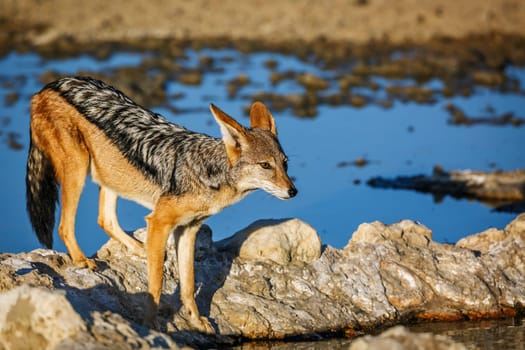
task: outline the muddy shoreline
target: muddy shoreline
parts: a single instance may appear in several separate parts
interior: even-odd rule
[[[394,2],[386,0],[335,0],[328,2],[314,2],[306,0],[288,1],[284,2],[279,0],[239,2],[234,0],[227,0],[218,2],[202,0],[187,2],[177,2],[161,0],[143,1],[116,0],[111,2],[97,0],[81,3],[64,0],[25,0],[15,1],[1,0],[0,22],[6,30],[3,36],[21,35],[28,41],[41,46],[46,45],[63,36],[77,39],[81,42],[114,42],[137,39],[166,38],[189,40],[215,39],[225,37],[237,41],[245,40],[262,42],[285,43],[295,40],[313,42],[323,39],[361,44],[376,41],[395,43],[423,43],[437,37],[460,38],[497,32],[510,35],[525,36],[525,29],[522,24],[525,17],[525,4],[518,0],[497,1],[491,0],[467,0],[459,1],[449,0],[431,1],[401,0]]]
[[[328,64],[340,62],[351,57],[364,58],[407,48],[429,50],[434,52],[463,55],[470,52],[480,56],[490,69],[504,64],[505,60],[494,59],[492,51],[497,50],[514,64],[524,64],[525,21],[525,5],[518,0],[498,1],[455,1],[451,0],[431,1],[399,0],[394,3],[382,0],[314,2],[303,0],[288,2],[272,0],[261,3],[254,1],[240,3],[234,0],[211,2],[204,0],[188,2],[170,2],[155,0],[147,2],[117,0],[110,3],[100,0],[80,4],[66,0],[26,0],[16,1],[0,0],[2,11],[0,15],[0,55],[13,50],[22,52],[33,51],[54,57],[91,53],[101,59],[118,50],[156,50],[170,55],[179,54],[184,47],[234,47],[242,51],[274,51],[306,57],[312,54]],[[477,75],[480,80],[490,81],[491,76]]]
[[[242,97],[248,100],[264,100],[276,113],[289,108],[298,117],[315,117],[320,105],[361,107],[373,104],[389,109],[395,101],[432,104],[443,98],[472,95],[476,87],[486,87],[503,92],[525,95],[525,91],[518,80],[507,72],[509,66],[525,67],[525,5],[516,0],[509,0],[502,4],[496,1],[423,1],[403,0],[394,2],[376,0],[360,1],[311,2],[304,0],[291,2],[269,1],[263,3],[232,1],[210,2],[202,0],[182,3],[157,0],[148,3],[120,0],[109,3],[98,0],[80,4],[65,0],[36,1],[26,0],[11,2],[1,0],[3,11],[0,16],[0,57],[14,51],[20,53],[35,52],[45,59],[67,58],[87,54],[103,61],[117,51],[149,52],[152,56],[137,66],[115,69],[110,72],[77,72],[109,81],[147,107],[162,106],[170,108],[164,88],[167,81],[176,80],[188,85],[199,85],[205,73],[219,69],[211,57],[201,56],[197,66],[184,67],[176,61],[185,57],[187,48],[198,51],[203,48],[233,48],[243,53],[272,52],[292,55],[315,64],[323,70],[337,69],[337,74],[321,77],[296,71],[284,71],[268,61],[266,66],[272,70],[271,82],[273,86],[292,80],[304,86],[304,94],[275,94],[272,90]],[[470,117],[455,106],[449,106],[450,123],[456,125],[488,124],[521,126],[525,119],[524,115],[510,115],[505,111],[492,111],[481,117]],[[229,96],[234,97],[251,81],[240,75],[226,84]],[[53,71],[41,75],[43,85],[61,76]],[[441,80],[443,88],[431,89],[423,85],[433,79]],[[389,80],[388,85],[380,86],[373,80],[376,76]],[[414,83],[408,87],[395,81],[405,79]],[[377,97],[377,91],[385,93],[386,97]]]
[[[69,58],[85,54],[101,60],[107,59],[115,52],[147,52],[151,55],[137,66],[127,66],[103,72],[82,71],[77,74],[95,76],[117,86],[147,107],[168,106],[163,86],[169,80],[177,80],[186,85],[199,85],[204,74],[220,70],[220,62],[214,62],[212,57],[200,54],[196,66],[186,66],[176,61],[186,58],[185,48],[189,48],[198,52],[203,48],[232,48],[244,53],[273,52],[292,55],[316,65],[328,74],[322,77],[299,71],[283,70],[270,60],[264,63],[272,71],[271,84],[275,86],[287,81],[294,81],[304,87],[304,94],[277,94],[272,91],[262,91],[244,98],[252,100],[264,100],[275,112],[290,108],[297,117],[315,117],[319,105],[346,105],[358,108],[371,104],[390,109],[394,101],[432,104],[443,98],[473,95],[476,87],[486,87],[502,92],[525,96],[525,91],[518,80],[506,69],[511,66],[520,67],[525,65],[525,37],[494,34],[459,39],[436,39],[424,44],[394,44],[386,42],[371,42],[363,45],[325,39],[309,43],[305,41],[291,41],[286,43],[264,42],[226,38],[183,40],[169,38],[144,41],[131,39],[115,42],[83,42],[71,37],[62,37],[44,46],[39,46],[23,41],[12,41],[7,52],[35,52],[45,59]],[[511,115],[503,111],[487,111],[486,116],[472,118],[451,104],[447,109],[451,116],[450,123],[456,125],[488,124],[521,126],[525,119],[523,115]],[[240,75],[224,85],[232,98],[245,86],[250,84],[249,77]],[[57,72],[49,71],[41,75],[40,81],[44,84],[60,77]],[[424,85],[433,79],[438,79],[444,84],[442,88],[429,88]],[[379,85],[374,80],[377,76],[387,79],[387,84]],[[135,85],[138,80],[146,87],[137,90],[129,85]],[[398,84],[402,79],[410,80],[412,85]],[[376,97],[378,91],[385,91],[386,97]],[[329,73],[335,68],[337,73]]]

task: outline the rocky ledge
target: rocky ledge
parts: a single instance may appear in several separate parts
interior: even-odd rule
[[[391,179],[380,177],[375,177],[368,180],[367,184],[373,187],[382,188],[405,189],[434,194],[435,201],[440,201],[444,196],[449,195],[456,198],[467,198],[477,200],[493,207],[498,211],[521,213],[525,211],[525,169],[520,169],[509,171],[496,170],[492,172],[465,170],[445,171],[440,166],[436,166],[431,175],[400,176]]]
[[[191,332],[179,310],[180,304],[172,241],[165,263],[165,280],[157,330],[140,327],[146,282],[146,260],[127,253],[123,246],[110,240],[94,255],[100,270],[92,271],[75,267],[67,254],[41,249],[25,253],[0,255],[0,348],[12,349],[95,348],[176,348],[185,345],[203,347],[221,343],[231,344],[241,339],[276,339],[330,335],[354,336],[376,327],[425,320],[448,320],[510,316],[525,311],[525,214],[521,214],[502,230],[493,229],[464,238],[455,245],[433,242],[431,231],[421,224],[406,220],[389,225],[378,222],[361,224],[353,234],[347,246],[340,250],[329,246],[322,246],[318,235],[309,225],[297,219],[259,221],[224,241],[212,242],[210,229],[204,226],[199,233],[196,255],[196,298],[202,313],[210,318],[218,335],[211,337]],[[137,238],[144,239],[145,229],[133,233]]]

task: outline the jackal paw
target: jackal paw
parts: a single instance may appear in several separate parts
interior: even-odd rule
[[[129,246],[127,246],[128,249],[132,254],[141,258],[145,258],[147,257],[146,252],[143,245],[137,243],[137,245]]]
[[[189,323],[192,328],[200,332],[208,334],[215,334],[215,331],[211,324],[207,318],[203,316],[199,316],[198,318],[190,318]]]
[[[152,329],[159,330],[160,328],[160,323],[157,319],[156,317],[145,316],[143,320],[142,321],[142,325],[145,327]]]
[[[82,259],[73,260],[74,265],[81,268],[87,268],[91,270],[97,270],[97,265],[94,260],[86,258],[80,258]]]
[[[157,313],[158,307],[150,293],[147,293],[145,297],[144,304],[144,317],[142,321],[142,323],[145,327],[157,329],[159,325],[157,321]]]

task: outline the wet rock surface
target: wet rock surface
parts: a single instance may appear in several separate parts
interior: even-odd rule
[[[393,349],[416,350],[432,349],[437,350],[464,350],[468,349],[463,344],[455,342],[449,338],[441,335],[436,335],[429,333],[413,333],[401,326],[397,326],[388,330],[377,336],[365,336],[357,339],[350,345],[349,350],[370,350]]]
[[[367,184],[373,187],[382,188],[405,189],[434,194],[436,200],[440,201],[443,196],[449,195],[456,198],[466,198],[479,200],[493,206],[496,210],[520,213],[525,211],[525,170],[521,169],[510,171],[495,171],[491,172],[467,170],[457,171],[445,171],[437,165],[431,175],[401,176],[394,178],[375,177],[368,180]]]
[[[512,125],[518,127],[522,125],[525,121],[525,119],[516,116],[511,112],[504,113],[500,115],[494,115],[495,111],[489,106],[487,109],[487,114],[490,116],[485,116],[475,117],[469,116],[462,110],[458,107],[451,103],[450,103],[445,106],[445,108],[448,112],[450,116],[448,122],[453,125],[465,125],[469,126],[479,124],[496,125],[500,126],[505,125]]]
[[[75,268],[67,254],[41,249],[25,253],[0,255],[0,302],[8,311],[0,320],[1,341],[16,341],[11,330],[21,322],[43,344],[47,340],[46,329],[52,327],[58,335],[52,341],[79,344],[95,344],[102,348],[117,344],[134,344],[133,348],[174,347],[176,343],[202,347],[233,344],[241,339],[283,339],[293,337],[316,338],[328,335],[359,334],[377,327],[420,320],[456,320],[511,316],[523,312],[525,307],[525,214],[521,214],[503,230],[482,233],[454,246],[432,242],[430,230],[423,225],[407,220],[389,225],[377,222],[360,225],[345,248],[340,250],[325,246],[319,257],[307,254],[308,258],[286,259],[278,263],[273,261],[273,245],[278,242],[288,258],[296,255],[298,238],[314,247],[320,242],[316,234],[302,234],[311,230],[310,226],[298,220],[273,222],[271,230],[260,222],[236,235],[235,244],[214,243],[211,239],[211,230],[205,225],[199,233],[196,258],[196,299],[202,313],[210,318],[218,336],[210,337],[190,332],[183,315],[179,314],[178,273],[175,268],[173,242],[168,242],[168,254],[164,265],[165,281],[160,307],[158,330],[152,330],[141,327],[146,279],[146,263],[144,259],[128,254],[123,246],[111,239],[95,255],[99,271]],[[251,246],[250,236],[259,236],[256,243],[262,247],[255,258],[241,254],[244,243]],[[45,324],[29,322],[33,317],[46,319]],[[144,229],[135,232],[135,237],[144,240]],[[25,318],[11,318],[6,316],[23,312]],[[44,307],[55,300],[57,306],[53,308]],[[282,244],[287,236],[292,244]],[[479,240],[487,242],[480,246]]]
[[[465,345],[469,349],[499,349],[503,348],[510,349],[521,349],[525,343],[525,320],[521,317],[497,319],[488,319],[472,321],[458,322],[442,322],[422,323],[410,326],[409,329],[413,332],[431,332],[435,334],[441,334]]]

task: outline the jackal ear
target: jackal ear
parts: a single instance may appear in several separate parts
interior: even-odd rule
[[[252,104],[250,111],[250,128],[258,128],[270,131],[274,136],[277,136],[277,131],[274,119],[267,107],[261,102],[257,101]]]
[[[210,110],[220,127],[223,141],[225,144],[228,157],[231,164],[235,163],[241,155],[241,146],[244,142],[245,144],[246,134],[245,128],[224,112],[213,104],[210,104]]]

